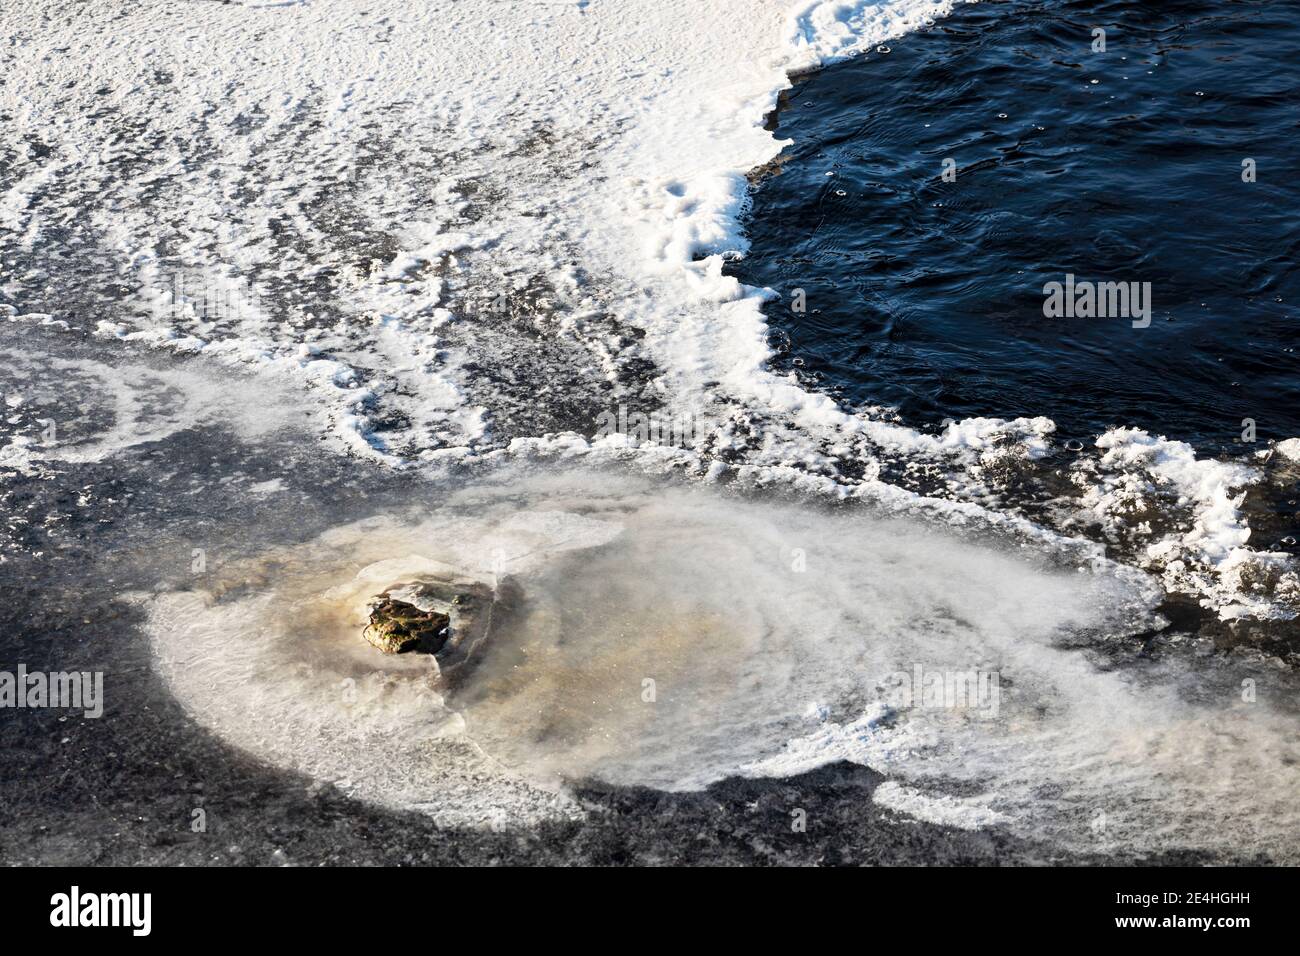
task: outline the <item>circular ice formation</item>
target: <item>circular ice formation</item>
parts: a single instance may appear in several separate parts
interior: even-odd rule
[[[465,489],[423,515],[379,517],[341,526],[301,546],[269,552],[252,565],[225,568],[205,592],[164,593],[153,598],[151,630],[161,672],[185,707],[202,723],[262,759],[337,783],[360,797],[392,806],[421,808],[455,824],[527,823],[577,812],[564,781],[583,777],[669,789],[697,789],[728,775],[784,776],[839,759],[868,764],[924,792],[927,777],[961,781],[984,821],[1099,849],[1187,844],[1273,845],[1295,822],[1295,742],[1286,721],[1265,707],[1186,699],[1182,674],[1146,675],[1095,666],[1081,648],[1118,640],[1157,623],[1148,594],[1114,566],[1062,567],[1057,559],[848,509],[828,510],[599,474],[505,480]],[[522,596],[460,680],[440,681],[428,655],[386,657],[359,639],[367,598],[398,580],[452,573],[516,581]],[[943,686],[973,674],[966,698]]]
[[[256,390],[261,400],[244,405],[229,401],[231,382],[208,371],[189,368],[156,368],[143,362],[120,361],[112,365],[89,358],[64,358],[24,349],[0,348],[0,385],[13,435],[0,449],[0,466],[33,473],[45,462],[96,463],[143,444],[159,441],[186,429],[219,423],[249,437],[263,436],[290,425],[292,402],[283,391],[249,379],[243,385]]]

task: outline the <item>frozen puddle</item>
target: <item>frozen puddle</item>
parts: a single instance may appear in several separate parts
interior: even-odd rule
[[[823,511],[770,500],[754,504],[704,489],[594,473],[513,479],[462,490],[431,510],[376,517],[333,529],[313,542],[210,574],[209,590],[160,594],[151,601],[151,630],[159,667],[177,697],[199,721],[259,758],[338,784],[356,796],[391,806],[420,808],[449,823],[522,823],[578,812],[562,785],[567,778],[693,790],[729,775],[785,776],[837,760],[858,761],[909,783],[880,795],[886,805],[923,818],[1013,827],[1091,845],[1213,844],[1230,831],[1241,846],[1262,845],[1294,824],[1295,736],[1264,706],[1229,697],[1190,703],[1180,694],[1178,673],[1141,685],[1130,672],[1100,670],[1077,648],[1151,627],[1150,598],[1123,571],[1075,567],[854,510]],[[520,594],[461,679],[444,681],[428,655],[384,656],[361,639],[367,599],[392,584],[449,570],[488,582],[512,581]],[[962,700],[926,692],[931,675],[993,674],[998,692]],[[925,778],[956,780],[980,792],[976,800],[925,799]]]

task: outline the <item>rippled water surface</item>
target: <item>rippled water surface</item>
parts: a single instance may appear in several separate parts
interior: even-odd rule
[[[1300,435],[1300,367],[1296,355],[1300,190],[1293,145],[1300,120],[1299,3],[1045,3],[1012,1],[961,5],[952,17],[886,47],[822,71],[796,86],[775,118],[777,136],[791,140],[779,169],[755,190],[749,257],[732,267],[741,280],[782,294],[767,308],[786,361],[856,402],[893,405],[918,423],[975,415],[1052,417],[1065,434],[1086,438],[1117,424],[1142,427],[1215,450],[1231,447],[1246,417],[1256,419],[1260,439]],[[1137,329],[1128,318],[1045,318],[1043,285],[1072,273],[1080,280],[1151,283],[1151,324]],[[806,290],[806,314],[791,312],[795,288]],[[1094,28],[1105,29],[1106,50],[1093,52]],[[1244,159],[1255,160],[1256,182],[1243,182]],[[953,160],[955,181],[943,180],[945,159]]]

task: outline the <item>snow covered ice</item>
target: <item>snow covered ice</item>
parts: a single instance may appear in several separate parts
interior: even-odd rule
[[[771,369],[762,291],[722,274],[723,259],[744,254],[748,175],[784,148],[763,123],[792,74],[892,41],[950,13],[951,2],[797,0],[642,0],[184,4],[93,0],[5,9],[0,96],[0,389],[0,482],[77,480],[74,469],[132,460],[173,438],[252,448],[267,469],[212,476],[246,490],[220,520],[241,550],[187,581],[162,572],[146,526],[134,542],[154,585],[122,587],[117,600],[139,612],[156,674],[190,719],[240,751],[383,808],[417,809],[450,826],[517,827],[583,815],[570,785],[587,779],[680,792],[732,777],[781,778],[847,760],[889,775],[874,800],[904,818],[969,829],[999,827],[1075,849],[1156,851],[1177,844],[1295,859],[1297,738],[1284,694],[1243,704],[1236,665],[1114,663],[1167,625],[1160,602],[1177,591],[1214,619],[1290,622],[1300,605],[1295,569],[1285,556],[1252,546],[1245,494],[1292,478],[1288,444],[1250,466],[1201,458],[1176,438],[1116,427],[1079,454],[1049,501],[1016,496],[1062,466],[1051,418],[969,419],[925,432],[880,409],[849,408]],[[464,687],[440,687],[423,658],[378,659],[357,636],[366,597],[432,564],[487,575],[502,552],[527,595],[521,616],[495,636]],[[885,706],[886,678],[919,662],[935,670],[986,667],[1006,682],[997,718]],[[355,477],[347,512],[290,533],[300,501],[287,461],[338,458]],[[623,406],[694,425],[679,447],[597,433],[599,418]],[[366,504],[371,482],[403,481],[401,503]],[[79,507],[93,520],[117,499],[86,486]],[[32,562],[43,547],[23,538],[0,561]],[[1111,808],[1104,839],[1091,823],[1099,805]]]

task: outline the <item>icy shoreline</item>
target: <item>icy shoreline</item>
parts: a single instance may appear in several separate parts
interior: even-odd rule
[[[1072,566],[1012,576],[974,532],[958,549],[886,532],[872,550],[846,514],[815,536],[837,547],[810,606],[859,611],[866,590],[879,587],[889,649],[931,628],[939,647],[963,636],[1079,691],[1046,695],[1062,710],[1034,724],[1037,744],[1066,767],[1105,765],[1113,750],[1161,754],[1198,796],[1197,759],[1265,777],[1284,750],[1270,725],[1242,730],[1253,750],[1186,754],[1183,733],[1202,712],[1093,669],[1040,634],[1039,623],[1064,614],[1071,629],[1121,606],[1104,587],[1093,601],[1071,579],[1140,586],[1148,570],[1235,616],[1273,613],[1270,601],[1241,601],[1252,563],[1241,492],[1264,480],[1262,471],[1199,460],[1185,444],[1126,429],[1109,433],[1070,475],[1082,485],[1074,499],[1034,513],[1008,491],[1057,467],[1050,419],[954,421],[938,434],[916,430],[877,410],[848,410],[768,369],[764,296],[721,274],[724,257],[743,253],[747,175],[783,148],[762,123],[792,73],[893,39],[949,11],[951,3],[754,0],[740,18],[729,3],[667,2],[367,4],[133,6],[98,0],[71,15],[50,3],[43,22],[3,18],[15,40],[0,106],[27,138],[8,152],[0,211],[16,239],[5,246],[5,325],[164,363],[164,370],[83,357],[59,369],[116,410],[111,429],[68,412],[58,446],[21,433],[0,450],[5,473],[41,479],[218,426],[261,439],[268,418],[304,418],[330,451],[354,457],[362,497],[369,467],[419,480],[477,466],[521,467],[543,485],[567,467],[630,463],[636,470],[871,504],[850,516],[869,530],[878,513],[921,514],[961,528],[999,529],[998,547],[1070,557]],[[252,753],[323,779],[346,771],[355,755],[307,743],[354,725],[318,704],[335,686],[319,674],[300,696],[285,681],[236,682],[253,700],[211,691],[250,661],[194,587],[152,597],[153,605],[205,623],[204,659],[162,676],[190,716]],[[704,488],[696,530],[701,558],[659,570],[688,578],[652,595],[721,586],[714,567],[770,571],[808,516],[781,500],[747,512],[719,488]],[[884,722],[821,720],[746,746],[788,740],[786,753],[721,753],[742,767],[807,768],[839,758],[868,760]],[[705,426],[680,445],[646,446],[624,433],[590,438],[598,414],[623,405]],[[14,352],[13,418],[27,429],[60,394],[40,378],[41,355]],[[1040,770],[1012,760],[1020,740],[989,737],[980,770],[1002,772],[1010,797],[1036,807]],[[569,815],[569,807],[514,784],[479,805],[464,797],[471,822],[502,812]],[[678,489],[671,483],[610,506],[625,517],[641,509],[646,554],[673,554],[656,509]],[[429,768],[408,753],[359,796],[402,803]],[[775,586],[751,607],[734,607],[752,585],[738,576],[720,607],[752,614],[759,635]],[[832,646],[813,639],[763,661],[799,664]],[[444,773],[468,794],[481,784],[475,756]],[[709,754],[686,784],[704,786],[732,765]],[[1109,535],[1137,537],[1121,568],[1103,556]],[[172,641],[183,631],[165,618],[152,635],[165,666]],[[296,582],[279,568],[244,613]],[[397,717],[430,719],[423,694],[411,689]],[[735,555],[763,514],[785,525]],[[600,583],[634,577],[641,564],[604,562]],[[806,702],[780,698],[757,718],[786,719]],[[276,501],[281,479],[259,474],[249,493]],[[1164,521],[1137,535],[1131,517],[1161,507]],[[250,373],[273,389],[220,378],[227,368]],[[963,818],[949,800],[924,810],[939,820]],[[296,740],[275,720],[289,714],[309,728]],[[807,621],[766,614],[786,637]],[[913,793],[892,789],[893,808],[918,807]],[[375,705],[380,735],[391,732],[394,713]],[[879,633],[859,621],[846,631],[850,639]],[[1103,528],[1091,537],[1075,534],[1089,520]],[[857,675],[833,659],[824,673]],[[550,500],[524,486],[522,502]],[[257,702],[271,718],[250,723]]]
[[[852,410],[771,370],[763,300],[794,291],[748,289],[722,273],[725,258],[744,254],[748,175],[784,148],[763,123],[791,75],[879,46],[952,12],[951,1],[757,0],[738,18],[727,5],[695,2],[371,4],[366,12],[334,3],[130,7],[103,0],[68,15],[52,4],[43,18],[8,18],[10,79],[0,105],[26,139],[11,149],[0,209],[13,235],[0,284],[9,321],[40,323],[266,375],[305,397],[332,448],[400,468],[441,468],[476,459],[546,456],[626,459],[711,480],[786,485],[969,521],[989,521],[1053,540],[1126,519],[1135,503],[1169,502],[1169,525],[1136,542],[1124,559],[1150,568],[1224,617],[1287,618],[1299,590],[1282,556],[1252,551],[1239,501],[1259,474],[1191,457],[1177,441],[1122,429],[1106,434],[1079,464],[1076,514],[1048,527],[1030,528],[1025,503],[1006,499],[998,475],[1039,472],[1059,453],[1050,418],[958,421],[938,435],[901,424],[881,410]],[[619,406],[693,425],[690,443],[650,447],[619,435],[592,437],[601,415]],[[29,435],[0,447],[0,461],[29,470],[41,455]],[[1266,597],[1229,586],[1244,575],[1272,582]],[[85,25],[103,20],[104,41]]]

